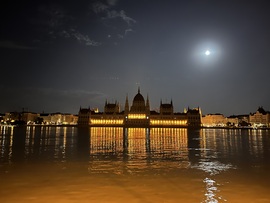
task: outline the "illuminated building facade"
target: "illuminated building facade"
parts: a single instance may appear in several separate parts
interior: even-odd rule
[[[135,96],[131,107],[129,110],[128,97],[126,97],[125,107],[124,116],[125,114],[124,125],[127,126],[143,126],[148,127],[150,124],[150,108],[148,96],[146,102],[145,102],[144,98],[140,93],[140,89],[138,89],[138,93]]]
[[[201,112],[200,108],[192,109],[188,109],[188,111],[183,113],[175,113],[174,111],[173,102],[167,103],[160,102],[160,112],[150,110],[150,104],[149,99],[147,94],[146,102],[140,91],[140,88],[138,88],[138,92],[133,99],[131,107],[129,104],[128,96],[126,96],[125,106],[123,111],[120,111],[120,106],[118,102],[113,103],[105,102],[104,112],[95,112],[90,110],[90,108],[86,109],[80,108],[79,114],[78,125],[103,126],[135,127],[201,127]]]
[[[250,124],[254,127],[270,127],[270,112],[266,111],[265,111],[263,107],[259,107],[257,111],[254,113],[249,115],[249,120]]]
[[[71,114],[65,114],[58,112],[54,113],[42,113],[37,117],[41,119],[43,124],[48,125],[76,125],[74,124],[78,123],[78,116]],[[83,117],[80,118],[83,119]]]
[[[227,122],[227,120],[225,116],[222,114],[218,114],[219,113],[215,114],[208,114],[203,117],[202,118],[202,125],[205,127],[225,127]]]

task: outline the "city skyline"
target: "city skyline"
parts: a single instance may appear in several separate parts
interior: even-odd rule
[[[166,1],[131,1],[117,0],[81,1],[77,4],[60,0],[42,2],[30,1],[13,3],[9,2],[1,7],[2,27],[0,35],[0,51],[3,58],[0,62],[2,78],[0,82],[1,98],[0,112],[21,111],[24,107],[33,112],[64,112],[77,114],[80,106],[84,107],[99,108],[102,112],[106,99],[110,102],[117,100],[123,107],[126,95],[135,95],[139,85],[144,97],[149,96],[152,109],[158,109],[161,99],[164,103],[173,100],[176,112],[182,112],[185,107],[200,107],[203,114],[214,113],[220,113],[226,115],[248,114],[255,111],[259,106],[263,106],[266,110],[270,110],[270,100],[268,78],[270,74],[268,51],[270,42],[269,5],[267,1],[256,2],[252,1],[191,1],[185,2],[172,0]]]
[[[78,115],[78,114],[81,110],[82,109],[88,109],[93,112],[99,113],[103,113],[106,112],[107,105],[115,105],[120,109],[116,110],[123,113],[125,110],[127,103],[130,107],[133,103],[133,97],[137,95],[138,94],[130,95],[126,94],[125,99],[125,101],[120,101],[116,99],[115,100],[111,100],[105,99],[101,108],[95,107],[90,104],[86,106],[78,106],[78,111],[73,113],[73,112],[68,111],[64,112],[58,110],[54,111],[32,111],[31,109],[22,107],[24,108],[21,109],[8,111],[6,112],[0,112],[0,114],[11,113],[21,113],[25,112],[34,113],[49,114]],[[202,116],[211,115],[224,115],[225,117],[236,116],[251,115],[257,112],[259,110],[257,109],[262,109],[267,113],[269,113],[270,111],[263,106],[258,106],[251,110],[251,111],[240,114],[233,113],[229,115],[227,115],[222,112],[212,112],[204,113],[203,109],[199,106],[191,106],[189,105],[179,110],[178,106],[174,103],[173,99],[169,100],[162,100],[162,98],[159,102],[159,106],[152,106],[151,98],[149,98],[149,94],[145,95],[142,94],[142,97],[148,100],[149,104],[149,110],[159,113],[162,105],[172,105],[173,109],[174,109],[174,113],[183,113],[187,111],[188,109],[192,110],[193,109],[200,109],[201,113]],[[137,93],[140,93],[140,88],[138,85]]]

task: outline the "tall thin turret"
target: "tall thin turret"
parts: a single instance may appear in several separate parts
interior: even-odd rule
[[[149,116],[150,112],[150,107],[148,94],[147,94],[146,107],[146,112]]]
[[[129,112],[129,108],[128,95],[126,95],[125,108],[125,114],[127,115]]]

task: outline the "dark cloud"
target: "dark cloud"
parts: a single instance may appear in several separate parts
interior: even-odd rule
[[[122,10],[118,10],[114,9],[115,5],[119,2],[115,0],[109,0],[105,2],[104,3],[100,1],[99,1],[92,4],[92,9],[94,13],[98,15],[103,22],[106,27],[111,27],[112,30],[108,31],[112,33],[114,29],[118,30],[118,33],[115,34],[119,37],[117,38],[123,38],[125,34],[126,35],[128,31],[133,31],[132,26],[138,22],[135,19],[131,17],[126,14],[126,11]],[[115,23],[114,20],[118,20],[124,22],[126,26],[120,26],[121,23]],[[118,42],[113,42],[116,43]]]
[[[39,10],[39,19],[36,20],[37,23],[41,23],[41,25],[45,26],[45,30],[47,30],[47,35],[51,37],[54,41],[62,37],[68,39],[73,39],[80,43],[81,44],[83,44],[87,46],[97,46],[101,45],[101,43],[94,40],[90,37],[88,33],[85,33],[81,31],[77,28],[76,21],[76,17],[73,16],[71,11],[68,10],[72,8],[63,8],[63,6],[53,4],[48,6],[47,5],[43,5],[39,7],[38,12]]]
[[[108,11],[109,7],[109,5],[107,5],[101,2],[97,2],[93,4],[92,7],[93,11],[97,14],[105,11]]]
[[[85,35],[76,30],[72,29],[68,30],[70,31],[64,30],[62,32],[58,33],[60,37],[61,36],[62,36],[66,38],[73,38],[78,41],[78,42],[83,44],[87,46],[99,46],[102,44],[99,42],[97,42],[91,39],[90,39],[88,35]]]
[[[129,32],[133,32],[134,31],[130,28],[129,28],[125,30],[125,34],[126,36]]]
[[[117,4],[118,0],[107,0],[108,5],[113,6],[115,6]]]
[[[65,25],[69,21],[71,17],[67,15],[66,11],[63,8],[63,7],[55,5],[51,5],[47,6],[48,5],[43,5],[38,8],[39,13],[39,18],[38,20],[44,24],[52,28],[53,30],[54,28],[56,29]]]
[[[123,10],[119,11],[114,10],[108,11],[107,12],[107,16],[102,19],[110,19],[119,18],[126,22],[128,26],[130,26],[135,23],[137,23],[135,22],[137,21],[132,18],[126,15],[126,12]]]
[[[0,41],[0,48],[14,49],[23,50],[34,50],[38,48],[35,47],[27,46],[16,43],[12,41]]]

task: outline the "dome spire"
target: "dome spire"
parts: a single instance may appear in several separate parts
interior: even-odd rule
[[[131,105],[130,112],[145,112],[146,105],[144,104],[146,104],[144,98],[140,93],[140,89],[138,86],[138,92],[135,96],[133,100],[132,107]]]
[[[140,86],[138,86],[138,93],[140,93]]]

